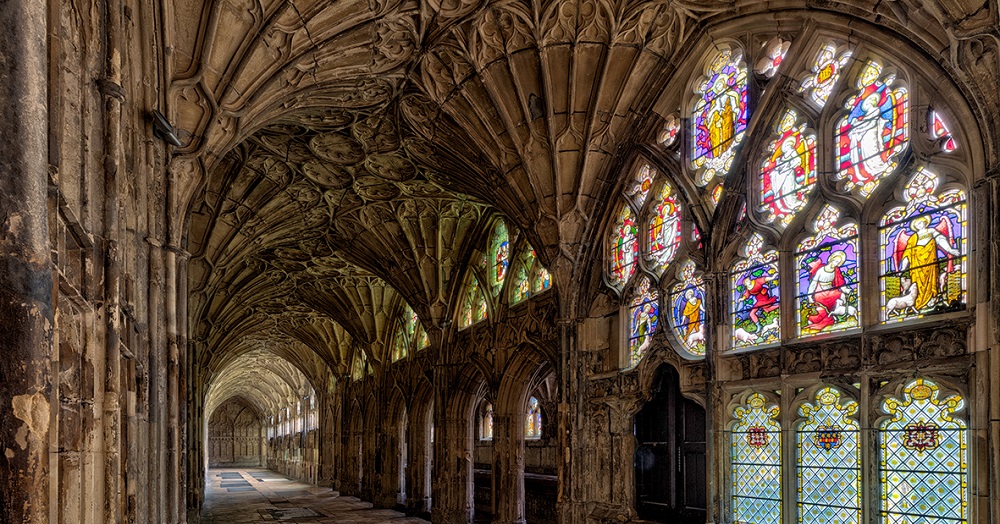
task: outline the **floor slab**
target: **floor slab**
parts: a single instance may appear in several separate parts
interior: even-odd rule
[[[209,470],[206,482],[206,498],[202,514],[202,522],[206,524],[240,524],[264,522],[370,524],[388,523],[395,524],[428,524],[426,520],[407,516],[397,511],[373,508],[371,503],[364,502],[355,497],[341,496],[336,491],[292,480],[266,469],[242,468],[218,468]]]

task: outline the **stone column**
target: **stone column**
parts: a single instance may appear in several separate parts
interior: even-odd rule
[[[586,407],[584,402],[582,385],[583,373],[577,343],[579,323],[576,319],[566,319],[570,313],[562,313],[563,319],[558,320],[561,370],[560,378],[560,402],[558,410],[558,444],[559,448],[558,470],[557,521],[561,524],[569,524],[585,521],[586,509],[583,499],[586,492],[586,484],[591,480],[585,475],[587,458],[584,436],[587,430],[586,422]]]
[[[524,412],[502,412],[512,407],[511,402],[502,402],[498,400],[494,417],[493,460],[493,492],[495,512],[493,522],[497,524],[525,524],[524,452]]]
[[[421,406],[413,412],[408,424],[408,458],[406,472],[406,482],[407,494],[406,505],[408,514],[422,515],[431,511],[431,499],[427,496],[431,488],[431,477],[430,464],[433,456],[430,439],[430,429],[433,413],[429,406]]]
[[[49,521],[49,442],[53,306],[53,275],[50,265],[47,217],[48,150],[46,2],[17,1],[0,3],[0,113],[0,135],[6,138],[0,152],[0,316],[0,456],[0,522],[19,523],[43,523]]]
[[[465,524],[472,521],[473,509],[472,498],[473,494],[471,441],[472,437],[470,419],[465,414],[466,393],[451,390],[453,371],[448,365],[439,365],[434,370],[435,407],[434,420],[434,472],[432,484],[433,501],[432,520],[435,524]]]

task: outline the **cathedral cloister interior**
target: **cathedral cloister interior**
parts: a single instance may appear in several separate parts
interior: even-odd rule
[[[1000,523],[1000,293],[1000,222],[1000,1],[990,0],[17,0],[0,2],[0,486],[1,523],[400,522],[531,524],[538,523],[951,524]]]

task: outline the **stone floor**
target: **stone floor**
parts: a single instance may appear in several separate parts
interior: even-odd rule
[[[425,520],[406,516],[396,511],[373,508],[371,503],[361,501],[354,497],[342,496],[328,488],[323,488],[291,480],[281,475],[266,469],[235,468],[209,469],[206,485],[207,493],[201,521],[207,524],[240,524],[258,522],[373,524],[381,523],[404,524],[427,524]]]

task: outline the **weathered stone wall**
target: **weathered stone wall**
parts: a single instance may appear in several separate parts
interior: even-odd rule
[[[170,182],[165,169],[167,146],[153,135],[149,112],[162,108],[161,34],[156,29],[159,8],[148,3],[128,1],[88,2],[54,0],[49,2],[18,2],[1,7],[4,62],[0,69],[5,91],[0,96],[4,109],[3,195],[4,238],[11,243],[3,279],[22,296],[5,296],[3,304],[30,304],[27,316],[10,309],[0,315],[11,331],[0,338],[22,349],[5,349],[0,382],[12,395],[0,394],[0,401],[15,418],[5,423],[1,440],[8,451],[2,477],[23,479],[3,486],[0,520],[7,522],[177,522],[184,519],[182,495],[185,489],[181,452],[184,428],[179,412],[184,400],[179,373],[184,351],[178,347],[178,275],[184,260],[179,238],[168,235],[170,222],[181,219],[165,211]],[[25,256],[32,266],[9,263]]]

